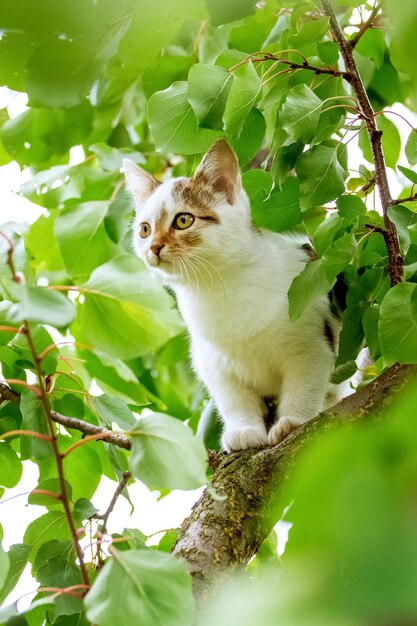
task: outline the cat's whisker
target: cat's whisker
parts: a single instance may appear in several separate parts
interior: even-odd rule
[[[218,276],[221,282],[226,296],[228,296],[228,292],[226,284],[220,272],[216,266],[207,259],[193,252],[190,256],[191,256],[197,260],[198,260],[204,265],[210,266],[214,269]],[[208,269],[208,271],[211,277],[211,274]]]
[[[211,285],[213,288],[214,284],[214,279],[209,267],[205,264],[203,258],[198,256],[193,253],[189,253],[188,256],[189,259],[193,259],[195,262],[200,264],[205,271],[206,275],[207,273],[211,280]],[[203,277],[203,272],[199,268],[199,272]],[[207,282],[205,281],[204,281],[207,287],[208,288]]]
[[[190,258],[187,259],[185,256],[184,260],[188,261],[189,264],[191,268],[192,268],[194,272],[198,272],[198,273],[201,277],[207,290],[209,289],[209,287],[206,281],[203,273],[198,267],[193,264]],[[210,277],[212,278],[211,275],[210,273]]]
[[[200,290],[200,287],[197,274],[195,269],[193,265],[190,260],[185,257],[183,257],[182,260],[190,269],[193,273],[196,279],[197,290],[198,294]]]
[[[183,267],[186,277],[187,282],[191,283],[193,285],[199,290],[198,282],[196,285],[193,281],[192,281],[190,277],[186,266],[184,260],[179,257],[177,257],[177,259],[182,267]]]

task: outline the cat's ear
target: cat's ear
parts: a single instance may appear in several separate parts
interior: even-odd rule
[[[138,166],[132,161],[128,159],[123,159],[123,166],[127,183],[137,203],[140,204],[144,202],[155,190],[161,183],[158,181],[150,174]]]
[[[200,184],[208,185],[215,191],[225,194],[229,204],[233,204],[241,188],[241,182],[237,158],[234,152],[228,143],[222,139],[218,139],[212,146],[203,158],[192,180],[196,186]]]

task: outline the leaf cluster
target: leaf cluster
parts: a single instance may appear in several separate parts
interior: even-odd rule
[[[337,2],[337,18],[351,41],[354,58],[376,114],[387,167],[399,172],[403,199],[393,202],[388,213],[400,240],[405,281],[391,288],[385,219],[373,206],[378,175],[357,95],[344,74],[340,50],[331,34],[329,20],[318,3],[289,1],[149,0],[22,0],[0,6],[0,82],[12,92],[28,94],[28,109],[14,117],[1,108],[0,165],[14,160],[32,173],[20,193],[45,211],[32,225],[7,223],[0,239],[0,356],[2,375],[21,401],[4,400],[0,407],[0,434],[27,429],[44,437],[16,433],[0,442],[1,490],[18,485],[24,460],[37,464],[39,481],[27,504],[43,507],[42,512],[27,528],[22,542],[0,552],[0,593],[2,602],[16,585],[27,563],[41,588],[59,587],[57,592],[40,592],[23,617],[13,605],[0,612],[0,623],[63,626],[134,622],[186,626],[194,621],[190,578],[183,565],[167,554],[176,533],[168,533],[154,551],[140,532],[127,529],[116,538],[103,569],[103,551],[98,546],[87,566],[92,589],[83,601],[85,589],[63,499],[77,528],[101,532],[91,500],[103,475],[117,483],[126,471],[163,495],[172,489],[192,489],[206,482],[205,448],[219,445],[216,416],[190,371],[186,333],[172,295],[150,277],[142,263],[131,254],[132,203],[122,183],[121,160],[129,158],[160,179],[191,174],[204,151],[219,137],[226,137],[238,155],[255,225],[278,232],[292,230],[312,240],[317,255],[294,280],[289,292],[289,315],[295,320],[314,299],[333,291],[334,308],[343,323],[334,382],[343,382],[356,371],[355,358],[366,344],[375,364],[364,374],[373,377],[393,362],[417,363],[417,223],[413,188],[417,181],[417,130],[411,126],[403,139],[390,108],[398,101],[415,111],[416,12],[413,0],[404,0],[407,10],[397,11],[392,0],[354,42],[373,4],[350,0]],[[59,429],[55,440],[64,460],[64,493],[49,435],[44,396],[52,411],[104,428],[123,431],[133,439],[131,454],[102,441],[82,441],[80,431]],[[382,463],[363,469],[359,456],[337,465],[346,444],[335,442],[325,471],[344,480],[343,469],[356,460],[358,471],[383,474]],[[328,511],[328,529],[336,525],[330,510],[339,506],[335,493],[316,508]],[[251,571],[262,568],[262,557],[274,559],[274,539],[264,545]],[[348,159],[349,141],[357,135],[362,163]],[[298,514],[294,507],[294,525],[306,532],[298,518],[309,517],[314,507]],[[336,565],[329,556],[322,581],[330,581]],[[322,477],[312,471],[311,493],[316,494]],[[299,502],[308,502],[308,493],[294,486]],[[388,537],[395,525],[381,530],[381,537]],[[337,551],[348,538],[334,538]],[[369,447],[384,445],[369,436]]]

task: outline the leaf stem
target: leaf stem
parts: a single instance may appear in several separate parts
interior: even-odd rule
[[[81,446],[90,441],[102,439],[106,437],[106,432],[101,432],[103,433],[97,433],[89,435],[81,439],[69,447],[65,452],[66,453],[61,454],[62,459],[66,458],[71,452]]]
[[[37,438],[38,439],[49,442],[52,442],[52,438],[47,435],[40,433],[36,431],[23,429],[15,429],[7,432],[2,434],[0,436],[1,439],[6,439],[6,438],[18,435],[25,435]]]

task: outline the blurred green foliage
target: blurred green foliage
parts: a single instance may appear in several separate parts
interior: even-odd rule
[[[356,371],[355,357],[366,344],[375,363],[367,374],[374,377],[392,362],[417,363],[417,247],[415,203],[406,201],[390,208],[405,260],[405,282],[390,289],[382,216],[374,208],[375,168],[367,135],[348,84],[337,74],[343,69],[338,48],[329,32],[329,21],[314,0],[227,0],[60,0],[4,0],[0,4],[0,85],[28,97],[26,110],[10,119],[7,107],[0,110],[0,165],[14,160],[31,174],[20,193],[45,211],[33,224],[5,223],[0,241],[0,359],[3,378],[22,396],[20,404],[4,401],[0,408],[0,433],[22,428],[48,433],[41,404],[33,389],[22,391],[22,383],[32,383],[38,362],[53,411],[109,429],[114,425],[133,436],[132,454],[101,441],[80,446],[64,463],[68,503],[77,527],[93,525],[91,500],[103,475],[117,482],[126,470],[163,494],[174,488],[193,488],[206,482],[204,446],[218,447],[219,429],[215,412],[190,370],[187,337],[171,293],[150,277],[131,249],[132,202],[122,183],[122,158],[130,158],[160,179],[191,175],[205,150],[217,137],[226,137],[237,153],[255,224],[279,232],[292,229],[312,237],[318,256],[295,278],[289,293],[290,316],[297,318],[309,303],[342,281],[347,291],[335,382],[343,382]],[[248,568],[246,579],[237,581],[202,619],[202,624],[322,625],[409,624],[416,623],[415,446],[414,408],[417,394],[411,389],[384,420],[363,424],[325,436],[302,457],[285,496],[286,517],[293,525],[282,563],[276,554],[276,534],[267,539]],[[176,536],[171,530],[152,551],[139,531],[126,528],[98,577],[99,555],[88,566],[93,586],[86,602],[87,618],[80,597],[61,593],[48,599],[39,594],[23,616],[13,605],[0,611],[0,624],[74,626],[120,624],[139,619],[141,626],[191,624],[194,613],[189,574],[168,552]],[[417,131],[412,122],[404,140],[391,106],[398,102],[416,112],[417,9],[414,0],[387,0],[375,22],[360,39],[353,53],[381,129],[387,167],[399,173],[405,199],[413,193],[417,178]],[[80,571],[61,503],[46,493],[58,491],[56,464],[47,441],[15,435],[0,443],[0,494],[19,483],[24,459],[38,465],[40,493],[29,495],[28,504],[43,507],[42,514],[29,525],[20,543],[0,552],[0,597],[3,602],[16,585],[27,563],[40,586],[65,587],[80,584]],[[340,0],[333,5],[349,39],[375,6],[372,1]],[[57,435],[61,452],[80,442],[82,434],[74,430]],[[348,142],[358,133],[363,162],[348,160]],[[23,334],[9,330],[25,320],[29,322],[36,360]],[[15,269],[24,280],[14,283],[8,262],[11,241]],[[262,51],[279,58],[262,61]],[[331,74],[303,68],[307,63]]]

